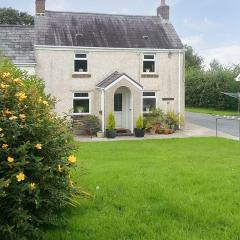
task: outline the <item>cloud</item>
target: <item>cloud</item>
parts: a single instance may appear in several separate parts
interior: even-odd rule
[[[185,44],[186,44],[190,46],[196,46],[200,44],[201,42],[202,44],[203,38],[202,40],[202,35],[195,35],[191,36],[183,37],[181,39],[184,45]]]
[[[200,51],[199,52],[200,55],[204,57],[206,65],[208,66],[210,62],[214,59],[218,60],[221,63],[225,65],[238,64],[240,64],[240,44],[238,45],[231,45],[217,48],[213,48]]]
[[[186,28],[197,30],[201,30],[205,29],[214,28],[218,26],[218,24],[206,17],[201,20],[199,20],[199,21],[188,18],[185,18],[183,23]]]

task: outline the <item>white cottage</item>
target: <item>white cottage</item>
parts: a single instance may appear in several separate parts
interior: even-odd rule
[[[184,65],[185,54],[181,41],[169,19],[169,6],[162,0],[156,16],[141,16],[89,13],[46,11],[45,6],[45,0],[36,0],[36,14],[34,26],[0,26],[0,47],[5,55],[11,59],[18,66],[32,73],[34,72],[46,82],[46,92],[51,94],[59,100],[55,110],[60,114],[72,111],[72,115],[81,116],[92,114],[97,116],[101,119],[103,131],[106,127],[106,120],[110,112],[114,112],[118,128],[129,129],[132,133],[138,116],[155,108],[159,108],[165,111],[171,110],[184,115],[185,109]]]

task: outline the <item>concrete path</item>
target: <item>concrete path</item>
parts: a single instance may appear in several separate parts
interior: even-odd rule
[[[196,125],[215,131],[216,129],[216,117],[211,115],[199,113],[194,113],[186,112],[186,122],[192,124]],[[218,123],[218,127],[219,131],[225,134],[234,136],[235,137],[239,137],[239,125],[238,121],[234,120],[235,121],[225,120],[219,120]]]

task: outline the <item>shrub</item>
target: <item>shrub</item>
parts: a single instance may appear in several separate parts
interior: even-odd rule
[[[108,118],[107,129],[110,130],[114,130],[116,125],[115,118],[114,114],[111,112],[110,111]]]
[[[136,128],[139,129],[143,129],[143,117],[140,115],[137,120],[136,124]]]
[[[72,186],[72,182],[69,176],[70,167],[75,164],[76,160],[75,156],[71,155],[73,148],[73,139],[66,125],[66,120],[62,118],[58,118],[52,111],[54,104],[54,100],[44,94],[44,83],[34,76],[30,76],[16,68],[10,63],[4,59],[0,59],[0,164],[0,233],[1,239],[37,239],[41,238],[41,226],[44,224],[57,224],[62,208],[71,202],[72,196],[76,191]]]

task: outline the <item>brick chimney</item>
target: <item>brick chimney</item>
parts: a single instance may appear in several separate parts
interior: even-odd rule
[[[166,20],[169,20],[170,12],[170,8],[168,4],[167,6],[165,0],[161,0],[161,4],[160,7],[157,8],[157,16],[161,17]]]
[[[36,3],[36,15],[44,15],[45,11],[45,0],[36,0],[35,5]]]

